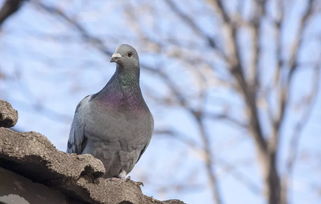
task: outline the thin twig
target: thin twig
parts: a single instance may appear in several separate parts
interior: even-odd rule
[[[25,0],[6,0],[3,4],[0,10],[0,28],[6,20],[18,11],[21,7]]]
[[[298,157],[300,140],[302,136],[302,133],[304,128],[308,122],[312,114],[312,112],[315,106],[317,97],[318,97],[320,87],[321,63],[321,59],[320,61],[315,67],[315,71],[313,75],[312,86],[312,88],[309,94],[306,98],[306,106],[305,110],[302,115],[297,122],[294,127],[292,136],[291,136],[289,144],[289,151],[288,155],[289,155],[286,162],[286,172],[284,176],[284,180],[283,185],[284,183],[284,189],[283,190],[287,192],[290,185],[291,186],[292,185],[292,181],[293,173],[297,158]],[[287,202],[283,202],[286,203],[290,202],[289,201],[289,197],[287,197]]]

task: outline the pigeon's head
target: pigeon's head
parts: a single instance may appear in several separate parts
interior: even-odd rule
[[[127,44],[122,44],[117,48],[115,52],[112,56],[110,60],[110,62],[115,62],[123,68],[138,68],[139,66],[139,60],[137,52],[133,47]]]

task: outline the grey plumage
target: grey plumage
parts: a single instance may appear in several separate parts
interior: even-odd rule
[[[112,57],[110,62],[117,62],[116,71],[110,80],[102,90],[95,94],[85,97],[77,106],[72,124],[68,143],[67,152],[72,153],[83,154],[88,153],[93,155],[102,161],[106,169],[105,177],[125,177],[132,169],[148,145],[153,131],[153,118],[143,98],[139,84],[139,60],[138,55],[135,49],[129,45],[123,44],[118,47]]]

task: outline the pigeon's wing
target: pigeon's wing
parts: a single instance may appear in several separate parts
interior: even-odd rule
[[[75,112],[74,118],[71,127],[68,143],[67,148],[67,152],[70,153],[74,153],[81,154],[86,145],[87,139],[85,136],[85,129],[86,109],[88,109],[88,105],[90,96],[86,96],[77,106]]]
[[[149,137],[150,139],[152,134],[154,127],[154,121],[152,116],[150,112],[150,116],[149,125],[148,125],[149,127],[147,131],[148,132],[147,134]],[[145,151],[148,145],[149,145],[150,140],[149,138],[149,140],[145,145],[141,151],[136,162],[137,163],[140,159],[142,155]]]
[[[140,159],[142,155],[145,151],[149,143],[147,144],[146,144],[140,153],[138,158],[136,162],[137,163]]]

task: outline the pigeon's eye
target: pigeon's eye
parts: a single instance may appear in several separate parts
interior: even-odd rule
[[[134,54],[132,52],[128,52],[127,56],[128,54],[128,57],[130,57]]]

